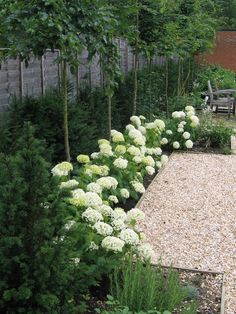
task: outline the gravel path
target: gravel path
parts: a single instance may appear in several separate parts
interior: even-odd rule
[[[156,177],[137,206],[145,212],[146,218],[140,227],[147,234],[147,240],[152,243],[156,253],[155,260],[161,259],[163,265],[171,265],[179,267],[195,268],[216,271],[225,271],[226,277],[225,314],[236,314],[236,156],[228,155],[181,153],[172,155],[167,165]]]

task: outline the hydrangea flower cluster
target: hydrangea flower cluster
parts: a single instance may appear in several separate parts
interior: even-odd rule
[[[193,135],[195,128],[199,125],[199,120],[192,106],[186,106],[185,111],[173,111],[171,124],[166,126],[164,121],[156,119],[152,122],[147,122],[144,116],[132,116],[123,134],[113,129],[111,133],[111,141],[104,139],[98,140],[99,151],[89,155],[78,155],[75,174],[73,176],[73,165],[67,162],[63,162],[55,166],[52,170],[52,174],[60,178],[60,189],[72,191],[68,201],[74,206],[77,213],[74,218],[68,217],[73,223],[71,227],[78,222],[86,224],[92,234],[87,250],[105,250],[117,253],[125,253],[130,250],[142,259],[150,259],[153,252],[150,245],[143,243],[144,237],[137,229],[137,223],[146,217],[141,210],[134,208],[126,213],[123,209],[117,206],[131,197],[135,197],[145,192],[143,181],[144,175],[152,175],[168,162],[168,156],[163,154],[163,148],[167,145],[175,149],[191,149],[193,145]],[[66,223],[65,230],[69,229],[70,224]]]

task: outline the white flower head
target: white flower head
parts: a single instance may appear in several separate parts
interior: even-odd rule
[[[139,117],[137,116],[131,116],[130,121],[138,127],[142,126],[141,125],[141,121]]]
[[[101,144],[99,145],[100,151],[100,155],[103,156],[108,157],[113,156],[112,147],[111,148],[110,144],[109,144],[103,143],[105,144]]]
[[[132,124],[128,124],[126,127],[127,132],[128,131],[135,130],[135,128]]]
[[[161,161],[162,165],[166,165],[168,161],[168,159],[169,159],[167,155],[162,155],[161,157]]]
[[[110,195],[108,198],[108,200],[116,204],[119,202],[118,198],[114,195]]]
[[[178,141],[174,141],[176,142],[173,142],[173,148],[175,149],[179,149],[180,147],[180,143]]]
[[[131,184],[136,192],[142,194],[145,192],[145,188],[142,183],[141,183],[138,181],[131,181]]]
[[[147,171],[148,175],[153,175],[155,172],[155,168],[150,166],[146,166],[145,169]]]
[[[193,146],[193,142],[191,140],[187,140],[185,143],[185,145],[187,149],[191,149]]]
[[[99,221],[95,223],[93,227],[99,235],[106,236],[108,236],[112,234],[113,230],[113,229],[109,224],[102,222]]]
[[[71,191],[73,198],[78,198],[82,196],[83,195],[85,195],[85,192],[81,189],[76,189]]]
[[[149,260],[153,257],[154,253],[154,251],[151,245],[149,244],[142,244],[137,247],[137,251],[140,258],[144,260]]]
[[[88,249],[88,250],[92,251],[100,249],[99,248],[99,246],[93,241],[91,241],[89,246]]]
[[[115,152],[122,155],[126,153],[126,147],[123,145],[117,145],[115,149]]]
[[[146,133],[146,128],[142,126],[139,126],[138,129],[144,136]]]
[[[94,182],[90,183],[87,185],[87,191],[90,192],[94,192],[98,194],[100,194],[102,191],[102,187],[98,184]]]
[[[110,176],[106,176],[108,177],[104,177],[97,179],[96,183],[100,185],[103,189],[116,189],[118,185],[118,181],[114,178]]]
[[[91,208],[87,208],[82,214],[82,217],[83,219],[91,224],[93,224],[99,221],[102,221],[103,219],[103,218],[102,214],[97,211],[96,210]]]
[[[58,164],[53,168],[52,167],[51,173],[52,171],[53,176],[66,176],[70,173],[69,172],[73,170],[73,165],[71,163],[67,162],[62,162]]]
[[[137,245],[139,242],[139,238],[138,234],[133,230],[128,228],[127,229],[123,229],[120,233],[119,238],[125,242],[126,244],[133,245]]]
[[[166,130],[166,134],[171,135],[173,134],[172,130]]]
[[[60,188],[63,189],[72,189],[76,187],[78,187],[79,183],[77,180],[73,179],[71,180],[66,181],[68,182],[63,182],[60,184]]]
[[[168,139],[166,138],[162,138],[161,140],[161,144],[164,145],[166,145],[168,143]]]
[[[124,142],[125,140],[123,134],[121,132],[115,131],[117,132],[113,135],[112,136],[112,141],[115,143],[120,142]]]
[[[177,131],[179,133],[183,133],[184,132],[184,128],[180,127],[182,128],[178,128]]]
[[[187,140],[188,139],[189,139],[191,135],[190,134],[189,132],[184,132],[183,134],[183,138]]]
[[[111,224],[113,228],[115,231],[119,231],[125,228],[126,228],[126,223],[125,225],[124,220],[120,219],[115,219],[117,220],[113,220]]]
[[[162,166],[162,165],[161,161],[156,161],[156,166],[159,170]]]
[[[126,243],[122,240],[116,237],[110,236],[106,236],[102,241],[101,245],[104,249],[112,251],[116,253],[121,252],[122,252],[123,248],[125,244]]]
[[[147,166],[151,166],[154,167],[155,166],[155,162],[154,159],[150,156],[146,156],[142,158],[142,163]]]
[[[140,156],[141,154],[141,152],[139,148],[132,145],[127,149],[127,152],[131,155],[136,156]]]
[[[176,111],[172,113],[172,118],[177,119],[181,118],[181,115],[179,111]]]
[[[120,157],[116,159],[115,159],[113,163],[113,165],[117,168],[122,169],[126,169],[128,165],[128,160],[125,159],[121,157]]]
[[[126,188],[122,188],[121,190],[120,188],[120,193],[121,197],[126,198],[124,199],[128,199],[130,197],[130,193],[129,192]]]
[[[85,155],[81,154],[76,157],[78,158],[76,158],[79,163],[89,163],[90,161],[90,159],[88,155]]]
[[[100,153],[99,152],[95,152],[90,155],[91,157],[91,159],[98,159],[100,155]]]
[[[125,221],[127,216],[125,212],[122,208],[118,208],[118,207],[113,210],[115,211],[113,211],[111,216],[112,220],[116,220],[120,219],[124,221]]]
[[[165,128],[165,124],[163,120],[157,119],[154,121],[155,127],[156,127],[160,129],[160,130],[164,130]]]
[[[145,216],[144,212],[137,208],[135,208],[131,209],[131,210],[127,212],[127,217],[126,222],[129,223],[133,222],[137,223],[136,222],[144,219],[145,217]]]
[[[94,207],[97,211],[98,211],[104,216],[111,217],[113,212],[113,210],[110,206],[103,204],[102,205]]]

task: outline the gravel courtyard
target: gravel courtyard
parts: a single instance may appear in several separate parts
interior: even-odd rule
[[[236,308],[236,156],[232,155],[181,153],[172,154],[166,167],[158,174],[149,188],[142,198],[137,206],[145,212],[146,216],[145,220],[140,227],[146,233],[148,241],[153,244],[156,253],[155,260],[162,259],[162,264],[182,267],[216,271],[224,271],[226,275],[225,285],[225,314],[236,314]]]

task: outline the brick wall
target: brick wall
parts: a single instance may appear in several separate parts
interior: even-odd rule
[[[212,64],[217,64],[222,66],[235,72],[236,72],[236,31],[219,31],[221,32],[217,32],[215,47],[211,53],[206,54],[202,55],[197,58],[199,62],[204,63],[206,62]]]

